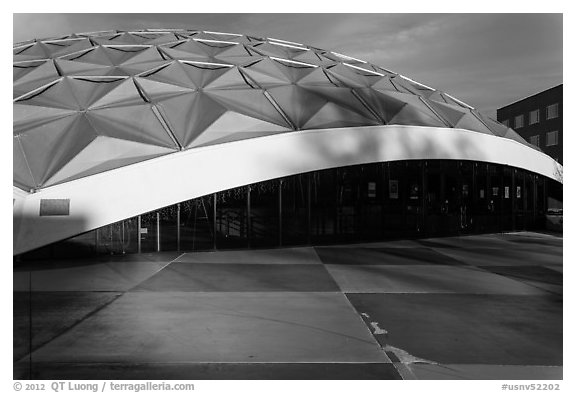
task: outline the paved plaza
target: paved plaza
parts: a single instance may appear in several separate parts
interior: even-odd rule
[[[14,378],[19,379],[490,379],[562,379],[563,305],[562,236],[526,232],[318,247],[188,253],[159,253],[31,263],[14,263]]]

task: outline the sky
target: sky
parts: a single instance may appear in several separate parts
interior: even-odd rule
[[[399,73],[417,81],[446,92],[495,118],[497,108],[557,85],[563,83],[563,14],[343,14],[158,14],[143,14],[13,14],[13,43],[34,38],[53,37],[71,33],[113,29],[121,30],[172,27],[236,33],[287,40],[310,45],[361,59]]]

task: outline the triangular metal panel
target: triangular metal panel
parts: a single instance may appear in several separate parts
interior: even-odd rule
[[[103,76],[108,74],[110,71],[110,66],[106,65],[102,65],[90,63],[86,63],[62,59],[54,59],[55,63],[60,70],[64,76],[79,75]]]
[[[419,115],[414,119],[418,122],[415,125],[433,125],[441,127],[447,127],[447,124],[423,102],[419,96],[408,93],[394,92],[380,92],[383,94],[394,98],[400,101],[408,103],[410,108],[403,108],[403,113],[401,117],[395,120],[397,121],[401,118],[403,122],[407,121],[406,114],[419,112]],[[426,118],[422,116],[426,116],[433,120],[426,120],[424,124],[421,122]]]
[[[255,58],[247,48],[243,44],[239,44],[231,47],[215,55],[215,57],[218,61],[231,64],[238,65],[242,65],[254,60]]]
[[[67,60],[71,60],[79,62],[93,64],[110,66],[114,65],[106,52],[103,47],[95,47],[94,49],[90,49],[85,51],[75,53],[63,56],[62,59]]]
[[[300,130],[304,125],[327,101],[326,99],[310,92],[309,90],[296,85],[287,85],[269,89],[268,92],[293,124]]]
[[[35,129],[28,130],[24,133],[19,135],[20,142],[31,171],[39,186],[41,186],[64,165],[68,162],[96,137],[95,133],[82,116],[76,116],[72,117],[66,117],[43,125]]]
[[[145,78],[136,77],[135,80],[137,84],[141,87],[145,94],[148,99],[152,102],[156,102],[160,100],[174,96],[193,92],[194,90],[190,88],[180,86],[169,83],[165,83],[152,80]]]
[[[74,110],[26,105],[14,104],[13,107],[13,133],[16,135],[29,129],[39,127],[43,124],[54,121],[61,118],[69,116],[76,115],[78,112]]]
[[[227,111],[226,109],[206,95],[201,92],[190,92],[192,93],[182,94],[159,100],[156,104],[159,108],[181,146],[189,147],[192,141],[221,116]]]
[[[196,63],[181,63],[180,65],[185,73],[187,74],[188,79],[192,81],[197,88],[204,88],[206,87],[232,69],[231,67],[227,67],[225,66]],[[210,87],[214,88],[214,84]],[[219,82],[223,83],[224,81]]]
[[[174,149],[178,148],[160,121],[153,112],[149,104],[139,105],[116,107],[109,107],[90,111],[86,113],[89,120],[99,134],[116,138],[155,145]]]
[[[63,40],[56,42],[46,42],[45,45],[49,52],[49,57],[53,58],[76,52],[93,47],[90,40],[86,38],[81,39]]]
[[[142,74],[139,76],[146,79],[191,89],[196,88],[196,86],[185,71],[180,61],[172,61],[165,67],[161,67]]]
[[[346,85],[352,87],[369,87],[375,84],[380,81],[383,77],[375,74],[363,73],[361,71],[357,71],[343,64],[339,64],[326,71],[341,81]]]
[[[23,190],[28,191],[35,188],[37,185],[31,173],[20,145],[19,138],[14,136],[13,141],[13,183]]]
[[[172,149],[104,136],[98,136],[53,176],[50,180],[46,182],[45,186],[50,186],[70,181],[98,173],[99,173],[175,152]]]
[[[453,126],[456,128],[461,128],[479,132],[487,134],[493,135],[492,131],[484,124],[469,111],[471,110],[466,110],[466,114]]]
[[[123,64],[116,67],[116,72],[121,71],[122,75],[126,75],[131,76],[137,75],[151,71],[159,68],[172,62],[172,60],[158,60],[156,61],[145,62],[137,63]]]
[[[16,103],[24,105],[30,105],[54,108],[68,109],[73,110],[79,110],[81,109],[72,92],[71,87],[67,78],[63,78],[58,82],[53,84],[45,88],[42,88],[17,100]]]
[[[141,55],[145,52],[149,52],[144,55],[145,60],[143,61],[150,60],[148,61],[157,60],[163,60],[156,50],[157,56],[150,56],[150,49],[154,50],[153,48],[149,48],[140,46],[104,46],[103,49],[108,57],[114,65],[120,65],[126,63],[135,58]]]
[[[108,82],[90,82],[95,84],[93,86],[94,92],[100,83],[103,89],[106,89],[106,93],[98,99],[92,101],[89,107],[91,110],[114,106],[120,106],[144,104],[146,102],[142,97],[136,87],[132,78]],[[112,89],[107,89],[108,84],[112,84]]]
[[[379,124],[379,121],[374,116],[352,92],[350,89],[331,86],[306,86],[307,90],[322,97],[329,102],[333,102],[350,110],[354,111],[359,114],[370,120],[370,124]]]
[[[490,129],[494,135],[501,137],[505,136],[508,131],[509,128],[501,123],[500,123],[493,119],[480,113],[477,113],[477,117],[478,115],[482,120]]]
[[[463,108],[435,101],[427,100],[428,105],[429,105],[441,116],[446,120],[454,127],[467,113]]]
[[[237,67],[233,67],[205,86],[205,90],[229,89],[233,90],[250,88],[253,87],[249,85],[240,72]]]
[[[46,63],[49,60],[34,60],[36,61],[20,62],[13,62],[13,81],[16,81],[32,71]]]
[[[60,78],[60,76],[52,61],[48,61],[43,64],[35,68],[21,77],[13,83],[13,89],[21,95],[37,88],[43,86]]]
[[[157,47],[150,47],[140,51],[135,55],[127,58],[119,63],[119,65],[125,65],[141,63],[148,63],[153,62],[164,61],[164,58],[160,54],[156,48]],[[114,49],[112,46],[107,49]]]
[[[284,85],[291,83],[288,77],[269,59],[262,59],[262,60],[255,62],[248,66],[242,67],[242,70],[261,87],[266,88]]]
[[[291,129],[273,124],[251,117],[246,116],[236,112],[228,112],[224,114],[207,128],[201,135],[192,142],[190,146],[194,147],[210,145],[229,140],[233,140],[246,139],[255,133],[261,134],[265,133],[269,135],[291,131]]]
[[[179,60],[203,61],[206,61],[208,55],[199,51],[201,53],[193,53],[178,49],[180,48],[177,45],[172,47],[162,46],[160,50],[168,57],[172,59]]]
[[[330,102],[329,102],[324,105],[303,125],[302,129],[338,128],[359,126],[374,125],[378,124],[373,119],[364,117],[356,112]]]
[[[211,98],[219,103],[226,108],[233,111],[287,128],[291,128],[278,111],[266,97],[261,90],[249,89],[242,89],[240,90],[205,90],[205,93]]]
[[[304,87],[309,86],[334,86],[330,79],[326,76],[325,72],[322,67],[317,67],[307,75],[298,80],[297,84]]]
[[[389,123],[394,116],[399,113],[402,108],[406,105],[406,103],[383,93],[379,91],[368,88],[363,88],[355,90],[360,96],[382,119],[385,123]]]

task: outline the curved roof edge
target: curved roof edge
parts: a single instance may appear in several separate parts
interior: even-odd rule
[[[47,188],[35,193],[15,198],[13,210],[14,222],[14,244],[13,251],[15,255],[125,219],[173,204],[223,190],[267,180],[317,170],[368,163],[413,159],[439,159],[472,160],[512,166],[528,170],[563,183],[562,166],[545,154],[512,140],[462,129],[407,126],[375,126],[365,127],[313,130],[267,136],[189,150],[128,166]],[[41,199],[69,200],[69,215],[39,215]]]

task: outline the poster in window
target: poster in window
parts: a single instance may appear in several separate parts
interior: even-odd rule
[[[517,186],[516,189],[516,196],[517,198],[521,198],[521,186]]]
[[[492,196],[498,196],[499,191],[499,187],[492,187]]]
[[[368,182],[368,197],[371,198],[375,198],[376,196],[376,182]]]
[[[389,180],[389,198],[392,199],[398,199],[399,197],[399,191],[398,186],[399,188],[398,180]]]
[[[505,186],[504,191],[504,197],[505,199],[509,199],[510,195],[509,194],[509,188],[510,190],[509,186]]]

